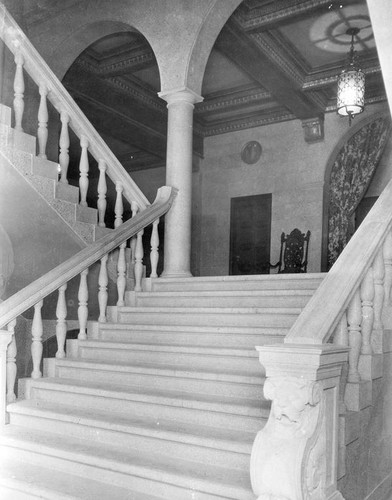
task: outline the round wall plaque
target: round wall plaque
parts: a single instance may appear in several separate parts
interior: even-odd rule
[[[260,158],[262,152],[262,148],[259,142],[255,141],[249,141],[243,148],[241,152],[241,157],[242,161],[248,164],[253,164],[257,162]]]

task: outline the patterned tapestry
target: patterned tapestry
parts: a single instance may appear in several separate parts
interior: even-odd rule
[[[389,138],[390,126],[390,117],[380,117],[363,127],[349,139],[339,152],[332,167],[330,181],[330,197],[328,219],[328,269],[332,266],[348,242],[352,234],[352,220],[354,212],[366,191]]]

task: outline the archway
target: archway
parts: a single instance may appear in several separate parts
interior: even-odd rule
[[[366,192],[382,155],[389,136],[390,126],[390,118],[388,113],[378,113],[360,122],[350,130],[346,134],[337,145],[331,155],[326,167],[324,187],[322,254],[321,270],[327,271],[334,263],[354,232],[353,217],[356,209]]]

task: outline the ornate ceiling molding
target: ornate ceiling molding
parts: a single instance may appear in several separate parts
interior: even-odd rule
[[[164,113],[166,113],[166,103],[157,96],[154,92],[146,90],[140,87],[135,87],[137,86],[120,77],[109,77],[104,79],[105,82],[129,95],[138,99],[147,105]]]
[[[110,58],[109,62],[98,61],[95,57],[87,53],[81,55],[77,60],[79,64],[83,65],[91,71],[101,76],[106,76],[104,75],[120,72],[120,73],[127,72],[131,72],[135,70],[149,66],[156,63],[155,55],[151,51],[139,51],[138,53],[130,56],[113,61],[113,58]]]
[[[273,99],[271,93],[267,91],[260,92],[256,91],[254,93],[237,97],[226,98],[220,99],[207,100],[202,103],[198,104],[195,108],[195,114],[200,115],[211,112],[220,110],[221,111],[225,109],[231,109],[240,106],[246,106],[260,102]]]
[[[303,69],[298,65],[296,60],[292,56],[294,52],[292,49],[290,55],[284,55],[288,52],[286,45],[283,50],[281,44],[278,44],[276,39],[274,40],[270,33],[254,33],[250,35],[258,47],[263,53],[267,57],[271,60],[275,66],[279,68],[283,73],[300,87],[302,86],[305,76]]]
[[[237,121],[233,122],[227,122],[219,124],[204,127],[203,133],[203,137],[206,137],[228,133],[246,129],[258,127],[272,124],[296,119],[294,115],[285,110],[285,111],[278,112],[271,115],[265,116],[262,118],[255,118],[253,119],[248,117],[246,120]]]
[[[253,30],[259,30],[264,29],[269,26],[290,18],[306,14],[314,10],[330,5],[334,1],[330,0],[277,0],[274,2],[260,5],[260,7],[246,9],[246,1],[244,6],[241,5],[234,14],[234,16],[244,30],[248,31]]]

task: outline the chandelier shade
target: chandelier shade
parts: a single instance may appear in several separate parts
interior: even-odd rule
[[[365,81],[365,74],[359,69],[355,70],[347,70],[342,73],[341,74],[338,79],[337,106],[338,114],[345,116],[360,114],[364,109]]]
[[[349,123],[351,126],[351,119],[356,115],[364,111],[365,103],[365,75],[363,71],[357,67],[355,59],[354,42],[354,36],[359,33],[359,28],[350,28],[346,33],[351,36],[351,46],[349,54],[349,61],[347,66],[338,77],[337,84],[337,111],[340,116],[349,116]]]

